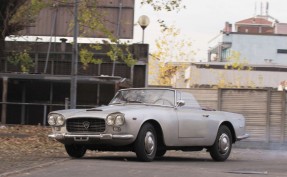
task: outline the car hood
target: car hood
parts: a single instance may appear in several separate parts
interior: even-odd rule
[[[125,114],[130,112],[139,113],[143,114],[145,112],[142,110],[150,110],[151,107],[156,107],[160,108],[157,106],[139,105],[135,105],[132,104],[128,105],[112,105],[104,106],[88,109],[72,109],[55,111],[51,112],[53,113],[58,113],[62,115],[66,118],[85,117],[93,117],[104,118],[109,114],[117,112],[120,112]]]

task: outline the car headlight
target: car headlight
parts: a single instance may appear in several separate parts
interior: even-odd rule
[[[113,126],[111,125],[119,126],[123,125],[125,123],[125,119],[124,114],[120,113],[115,113],[111,114],[106,117],[106,121],[107,125]]]
[[[114,116],[110,115],[108,117],[107,115],[106,121],[107,125],[114,125],[114,119],[115,121]]]
[[[49,125],[54,126],[60,126],[64,125],[65,121],[65,119],[62,115],[58,114],[51,114],[49,115],[48,116],[48,121]]]
[[[117,115],[116,114],[115,121],[115,125],[118,126],[123,125],[125,120],[123,115],[121,114]]]
[[[57,115],[56,120],[56,125],[60,126],[64,125],[65,121],[64,117],[61,115]]]
[[[48,115],[48,124],[52,126],[54,126],[56,124],[55,117],[52,115]]]

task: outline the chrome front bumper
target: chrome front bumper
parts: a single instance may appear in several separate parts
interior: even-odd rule
[[[72,138],[76,141],[88,141],[90,139],[102,139],[109,140],[113,139],[126,140],[132,139],[135,137],[132,135],[118,135],[108,134],[90,135],[86,135],[70,134],[66,134],[62,133],[64,134],[51,134],[47,136],[50,138],[52,138],[58,140],[63,140],[67,138]]]

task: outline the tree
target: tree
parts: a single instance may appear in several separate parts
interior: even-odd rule
[[[40,10],[47,6],[47,3],[43,0],[1,0],[0,7],[0,57],[4,55],[5,47],[5,39],[6,37],[14,34],[22,30],[29,25],[35,21],[37,15],[39,14]]]
[[[173,26],[169,27],[161,22],[162,34],[156,41],[156,50],[152,54],[151,60],[149,62],[149,74],[154,76],[151,82],[152,85],[161,85],[170,86],[172,79],[179,70],[184,70],[188,66],[192,59],[195,53],[192,49],[192,44],[190,39],[180,39],[180,30]]]
[[[252,67],[249,64],[247,59],[242,57],[239,51],[231,51],[231,54],[226,58],[227,62],[224,66],[225,71],[226,71],[230,70],[231,72],[227,78],[227,76],[226,72],[217,72],[213,71],[216,76],[217,73],[218,78],[217,83],[217,87],[220,88],[227,88],[232,87],[232,88],[236,87],[238,88],[242,87],[242,83],[243,81],[249,85],[249,87],[255,87],[255,83],[247,77],[243,78],[242,77],[239,73],[234,71],[252,71]],[[233,81],[228,81],[228,77],[233,79],[231,80]]]
[[[79,24],[81,33],[85,35],[86,30],[99,30],[106,34],[111,41],[107,41],[110,45],[110,51],[106,53],[113,62],[120,59],[125,62],[129,66],[133,66],[136,62],[129,50],[128,43],[126,42],[121,42],[118,36],[114,36],[103,24],[103,18],[102,20],[101,15],[97,10],[97,1],[83,1],[79,7]],[[141,0],[141,5],[148,5],[152,6],[155,11],[160,11],[164,10],[169,11],[179,10],[186,7],[182,4],[182,0]],[[91,50],[86,49],[82,48],[80,53],[85,53],[88,58],[80,56],[82,61],[87,61],[83,64],[87,67],[89,63],[97,63],[102,61],[98,57],[97,59],[93,57],[93,54]],[[160,20],[161,26],[165,26],[164,21]],[[94,8],[88,8],[92,6]],[[121,45],[123,47],[117,47]]]
[[[231,51],[231,55],[226,58],[226,59],[228,63],[224,65],[225,69],[240,70],[252,70],[252,67],[250,67],[247,59],[246,58],[242,58],[240,52],[236,51]]]
[[[20,67],[21,72],[24,72],[25,73],[30,71],[30,68],[34,66],[33,60],[32,59],[26,50],[22,51],[24,52],[14,53],[12,53],[12,55],[8,57],[8,62],[9,62],[13,64]]]
[[[42,9],[52,5],[53,4],[73,4],[73,0],[2,0],[0,4],[0,57],[4,57],[5,43],[5,37],[16,34],[23,29],[28,26],[34,23],[37,16]],[[122,49],[116,47],[122,45],[126,45],[126,43],[121,43],[118,37],[113,35],[103,24],[103,19],[101,18],[101,14],[97,10],[97,0],[79,0],[79,14],[78,18],[79,22],[79,26],[81,34],[85,34],[86,30],[90,31],[99,30],[106,34],[110,40],[111,48],[111,52],[108,53],[112,60],[116,60],[121,59],[129,65],[133,65],[135,61],[131,56],[128,48]],[[142,5],[149,5],[153,7],[157,11],[164,10],[171,11],[175,10],[179,10],[183,8],[181,0],[142,0]],[[94,61],[93,56],[89,50],[85,49],[81,52],[85,54],[84,58],[83,56],[85,62],[90,61],[92,64]],[[90,58],[85,58],[87,56]]]
[[[164,10],[169,11],[178,11],[184,8],[185,8],[185,7],[182,2],[182,0],[142,0],[141,3],[143,5],[151,5],[155,11],[160,11]]]

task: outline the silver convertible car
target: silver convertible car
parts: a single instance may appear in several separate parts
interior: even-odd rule
[[[72,109],[55,111],[48,114],[48,122],[52,128],[53,133],[48,136],[57,140],[65,145],[66,152],[73,158],[80,158],[84,156],[87,150],[108,151],[132,151],[136,153],[138,159],[142,161],[151,161],[156,157],[163,157],[167,150],[198,151],[206,149],[215,161],[225,161],[229,156],[232,148],[232,144],[249,136],[245,131],[245,118],[239,114],[217,111],[209,109],[201,108],[191,93],[175,89],[149,88],[132,88],[119,90],[108,105],[89,109]]]

